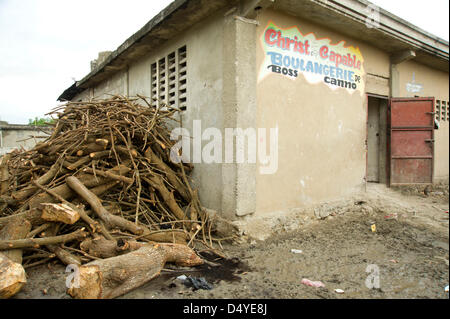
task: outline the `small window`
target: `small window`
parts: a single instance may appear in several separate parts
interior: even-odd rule
[[[441,120],[444,121],[446,120],[446,114],[447,108],[446,101],[441,101]]]
[[[436,100],[435,115],[437,121],[441,120],[440,119],[440,114],[441,106],[440,108],[441,102],[440,100]]]
[[[449,121],[450,114],[448,113],[450,112],[449,107],[449,101],[447,101],[447,107],[446,112],[447,110],[446,115],[447,113],[446,120]]]
[[[163,103],[180,108],[181,110],[185,110],[187,106],[187,53],[186,46],[183,47],[161,59],[151,65],[151,95],[153,106],[156,106]]]

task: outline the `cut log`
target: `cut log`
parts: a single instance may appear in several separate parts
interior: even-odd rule
[[[26,282],[26,276],[25,271],[22,265],[18,263],[13,262],[7,257],[4,254],[0,253],[0,299],[6,299],[11,297],[18,293],[22,287]]]
[[[130,153],[132,157],[136,157],[138,154],[138,152],[133,148],[130,149],[130,152],[126,147],[122,146],[115,146],[116,151],[117,151],[122,154],[126,156],[130,156]]]
[[[25,219],[22,215],[11,219],[6,225],[6,226],[1,229],[0,234],[0,240],[12,240],[23,239],[27,236],[31,229],[31,223]],[[21,264],[22,262],[22,249],[13,249],[7,250],[2,253],[13,262]]]
[[[89,238],[83,241],[80,245],[81,250],[85,251],[90,255],[95,257],[104,258],[108,258],[113,257],[127,253],[138,249],[147,244],[133,240],[117,240],[119,241],[106,239],[100,236],[93,239]]]
[[[135,251],[122,255],[106,259],[98,260],[85,264],[79,268],[79,276],[78,289],[75,285],[68,290],[68,294],[77,299],[104,299],[115,298],[141,286],[159,275],[164,266],[168,262],[172,262],[182,266],[194,266],[203,264],[203,260],[196,255],[194,251],[185,245],[171,244],[148,244]]]
[[[30,222],[32,226],[38,226],[46,222],[46,221],[41,218],[42,212],[41,210],[37,209],[34,209],[13,215],[2,217],[0,217],[0,228],[6,225],[13,219],[19,217],[24,217]]]
[[[169,243],[186,244],[187,242],[187,234],[181,231],[166,231],[162,232],[154,232],[150,234],[146,235],[144,234],[142,237],[148,240],[158,242],[165,243]]]
[[[64,164],[64,165],[67,169],[72,171],[77,169],[79,167],[90,162],[91,160],[91,159],[88,155],[81,158],[75,162],[73,163],[69,163],[65,161]]]
[[[95,143],[90,143],[88,144],[83,146],[76,151],[76,155],[78,156],[82,156],[87,155],[93,152],[95,152],[102,151],[106,149],[106,145],[104,145],[98,144],[94,142]]]
[[[71,225],[78,221],[80,218],[80,214],[69,206],[65,204],[61,204],[43,203],[43,210],[41,218],[47,221],[60,222]]]

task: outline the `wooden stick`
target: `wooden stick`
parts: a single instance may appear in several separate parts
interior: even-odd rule
[[[4,250],[26,248],[36,248],[43,245],[49,245],[63,243],[86,237],[87,235],[83,228],[72,233],[64,235],[50,237],[40,238],[33,238],[13,240],[0,240],[0,250]]]
[[[76,177],[71,176],[66,179],[67,185],[80,196],[89,203],[91,207],[104,222],[110,227],[118,227],[130,231],[135,234],[139,235],[143,233],[144,229],[136,224],[125,219],[121,217],[110,214],[102,205],[100,201],[97,196],[90,191]]]
[[[135,181],[131,178],[130,178],[123,176],[117,175],[107,171],[97,170],[95,170],[95,174],[101,176],[127,183],[127,184],[131,184]],[[83,171],[91,174],[94,174],[94,170],[91,168],[88,167],[83,170]]]
[[[160,176],[154,175],[156,176],[147,177],[143,177],[144,180],[158,191],[171,211],[176,217],[176,218],[181,220],[185,219],[185,214],[181,208],[179,206],[176,201],[172,192],[171,192],[166,188],[162,179]]]

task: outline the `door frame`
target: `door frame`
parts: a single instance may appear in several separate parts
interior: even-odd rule
[[[370,93],[366,93],[366,135],[365,142],[366,164],[365,175],[364,179],[365,183],[365,187],[367,188],[368,178],[368,131],[369,117],[368,119],[369,111],[369,97],[375,98],[377,99],[386,100],[387,104],[386,113],[387,111],[386,117],[387,123],[386,127],[387,133],[386,131],[387,136],[386,138],[387,142],[386,149],[386,167],[385,171],[386,177],[386,184],[390,186],[390,119],[389,115],[390,105],[390,100],[389,96],[381,95]],[[380,112],[381,115],[381,109]]]
[[[435,149],[435,136],[434,132],[435,110],[435,97],[399,97],[397,98],[389,98],[388,105],[388,131],[389,135],[388,140],[388,161],[387,168],[389,169],[388,176],[389,187],[393,186],[414,185],[432,185],[434,180],[434,171]],[[393,129],[391,124],[391,106],[393,101],[432,101],[432,108],[431,112],[429,112],[432,117],[431,126],[431,140],[432,138],[431,147],[432,156],[431,161],[431,181],[424,183],[392,183],[391,175],[392,171],[392,158],[391,153],[392,133]],[[425,127],[409,127],[412,128],[427,128]]]

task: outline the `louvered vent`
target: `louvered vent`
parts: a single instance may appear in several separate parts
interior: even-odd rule
[[[186,45],[174,52],[171,53],[165,57],[160,59],[151,65],[151,96],[153,105],[157,107],[161,102],[185,110],[187,106],[187,54]]]

